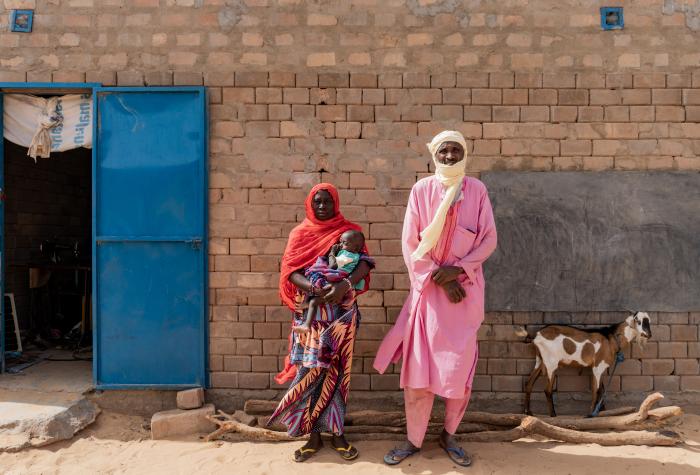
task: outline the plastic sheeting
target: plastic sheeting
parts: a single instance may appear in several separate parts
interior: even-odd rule
[[[23,94],[4,94],[3,118],[4,122],[4,137],[15,144],[25,147],[30,148],[30,155],[47,157],[50,145],[50,152],[60,152],[82,147],[92,148],[92,127],[93,117],[92,96],[84,94],[77,94],[49,97],[41,97]]]

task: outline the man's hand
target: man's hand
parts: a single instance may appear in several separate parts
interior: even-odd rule
[[[466,292],[462,286],[455,280],[443,284],[443,288],[447,295],[450,302],[453,303],[458,303],[462,301],[466,296]]]
[[[455,281],[464,271],[461,267],[453,266],[444,266],[439,268],[432,273],[432,279],[436,284],[444,287],[447,283]]]

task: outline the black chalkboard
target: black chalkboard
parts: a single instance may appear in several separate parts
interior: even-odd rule
[[[547,311],[700,311],[700,174],[683,172],[490,172],[481,174],[494,207],[499,241],[497,249],[485,265],[487,287],[486,306],[488,310]]]

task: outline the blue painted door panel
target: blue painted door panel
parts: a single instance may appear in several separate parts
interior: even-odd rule
[[[153,90],[138,88],[98,88],[96,92],[98,113],[95,221],[95,315],[95,380],[98,388],[169,387],[205,386],[206,348],[206,140],[205,95],[203,88],[173,88]]]

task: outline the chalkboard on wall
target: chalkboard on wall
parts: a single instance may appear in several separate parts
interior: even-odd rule
[[[700,310],[700,174],[681,172],[488,172],[480,176],[488,189],[495,213],[498,235],[498,248],[485,265],[487,310],[495,311],[615,311],[634,310],[675,312]]]

